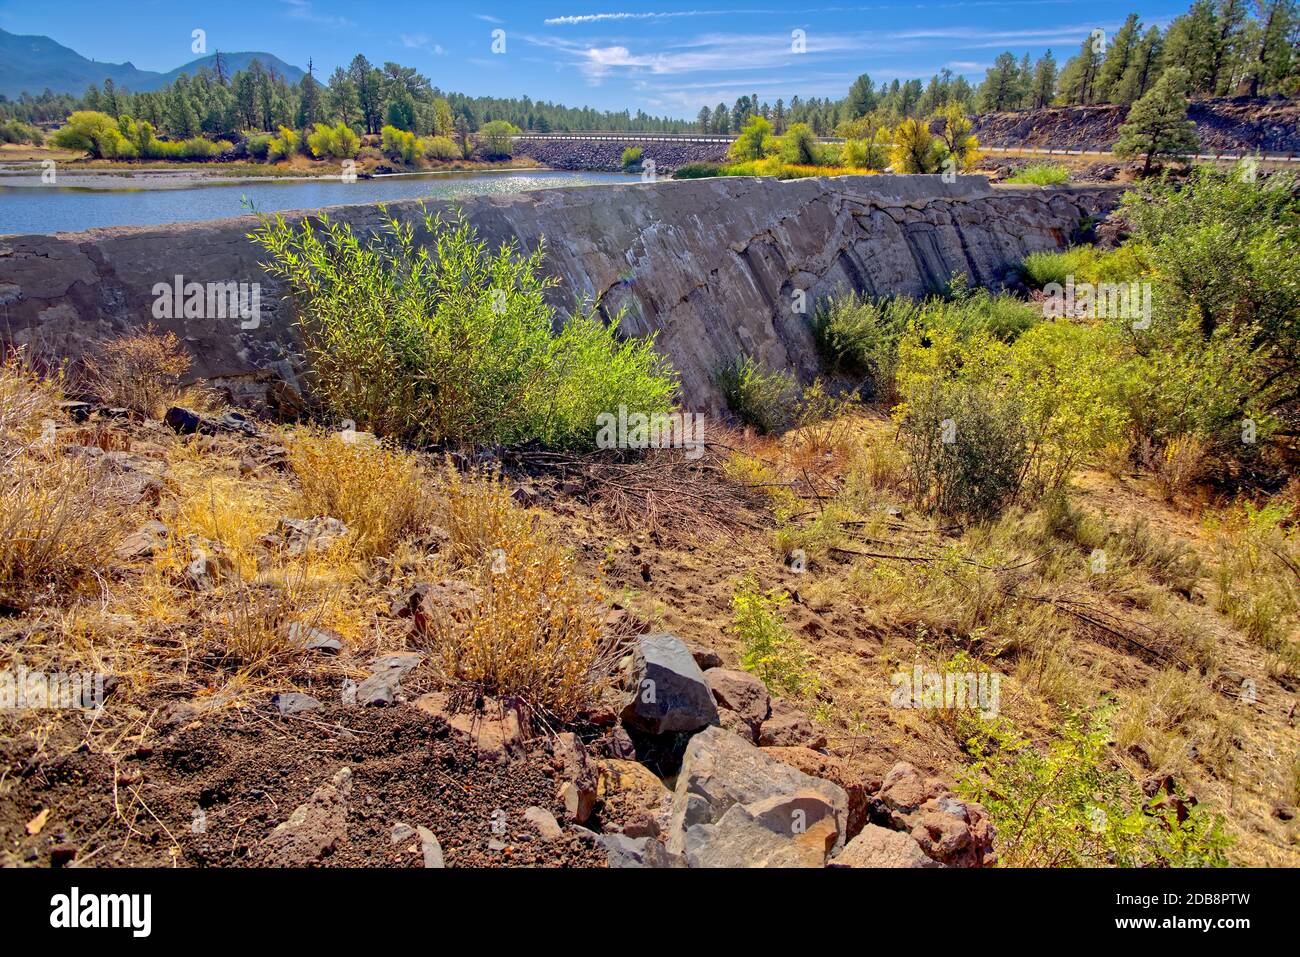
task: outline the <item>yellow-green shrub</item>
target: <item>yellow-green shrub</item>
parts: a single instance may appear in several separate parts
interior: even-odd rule
[[[360,139],[354,131],[344,123],[340,122],[333,126],[321,123],[316,124],[313,132],[308,135],[308,144],[313,156],[320,158],[325,157],[341,159],[347,159],[355,156],[360,146]]]

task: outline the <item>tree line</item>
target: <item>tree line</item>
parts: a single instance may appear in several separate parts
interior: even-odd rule
[[[1138,14],[1130,14],[1112,37],[1098,28],[1082,38],[1078,52],[1061,66],[1050,49],[1037,59],[1007,51],[998,55],[979,86],[945,68],[927,81],[894,79],[875,84],[869,75],[858,76],[842,100],[792,97],[788,105],[780,98],[772,106],[754,96],[741,96],[729,109],[725,103],[700,109],[695,129],[715,133],[736,133],[756,114],[769,121],[778,135],[791,125],[805,123],[818,135],[862,136],[864,126],[896,125],[902,118],[931,116],[947,103],[956,103],[967,113],[1036,109],[1054,105],[1133,104],[1152,91],[1168,72],[1185,69],[1188,77],[1172,79],[1168,86],[1179,87],[1191,98],[1235,95],[1300,94],[1300,12],[1296,0],[1195,0],[1188,12],[1174,19],[1166,30],[1143,24]]]
[[[322,83],[310,61],[306,75],[296,84],[256,59],[244,70],[228,73],[218,52],[212,68],[204,67],[191,76],[183,74],[163,90],[136,93],[117,87],[111,79],[90,88],[80,97],[46,91],[36,96],[26,93],[11,101],[0,95],[0,117],[35,123],[58,123],[75,111],[97,111],[118,119],[125,115],[150,123],[155,129],[177,140],[195,136],[226,137],[287,127],[304,131],[320,123],[345,125],[365,134],[379,134],[385,125],[420,135],[449,136],[474,132],[493,121],[504,121],[521,130],[539,132],[592,130],[682,132],[691,129],[690,121],[648,115],[642,111],[599,111],[589,107],[573,108],[524,96],[519,98],[476,97],[441,90],[415,68],[388,61],[379,68],[359,53],[346,68],[339,67]]]
[[[805,124],[817,135],[855,135],[852,123],[874,113],[895,125],[901,118],[930,116],[950,102],[969,113],[1032,109],[1051,105],[1132,104],[1153,89],[1165,71],[1177,67],[1188,71],[1187,92],[1190,97],[1300,93],[1300,13],[1297,0],[1197,0],[1164,31],[1131,13],[1112,37],[1097,29],[1082,39],[1078,52],[1061,67],[1051,49],[1036,60],[1007,51],[998,55],[978,87],[947,68],[929,78],[875,82],[863,73],[841,99],[794,96],[769,103],[755,94],[701,108],[694,121],[631,112],[573,108],[524,96],[519,98],[476,97],[441,90],[414,68],[388,61],[377,67],[360,54],[321,83],[309,61],[307,74],[296,84],[255,60],[244,70],[228,74],[218,53],[213,67],[179,77],[163,91],[134,93],[115,87],[111,79],[77,97],[49,92],[0,101],[0,118],[32,123],[57,123],[77,109],[142,119],[171,138],[220,137],[287,127],[306,131],[318,123],[343,124],[363,134],[378,134],[387,125],[422,136],[462,136],[496,120],[529,132],[613,131],[739,133],[754,116],[765,118],[778,136],[794,125]]]

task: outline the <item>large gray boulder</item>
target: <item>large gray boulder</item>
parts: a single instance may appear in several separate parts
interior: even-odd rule
[[[683,847],[688,866],[737,868],[786,867],[823,868],[841,835],[836,818],[836,809],[828,798],[816,791],[806,790],[777,796],[746,804],[733,804],[714,825],[691,825],[684,834]]]
[[[718,722],[718,712],[711,689],[689,649],[679,638],[667,633],[638,636],[634,647],[629,695],[621,712],[623,724],[651,734],[696,731]]]
[[[669,853],[685,855],[689,866],[820,866],[843,846],[847,820],[848,795],[839,785],[806,774],[774,758],[732,732],[712,726],[693,737],[687,747],[677,781],[667,845]]]

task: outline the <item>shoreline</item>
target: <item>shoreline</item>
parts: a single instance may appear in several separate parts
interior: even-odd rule
[[[207,173],[199,169],[171,169],[163,167],[142,168],[138,170],[106,169],[56,170],[58,180],[53,184],[46,184],[41,180],[42,168],[33,164],[29,169],[0,168],[0,188],[30,189],[47,188],[72,190],[133,192],[159,190],[189,189],[204,186],[224,186],[332,181],[339,181],[341,174],[336,173],[312,175],[297,173],[282,176],[268,175],[224,175],[219,172]],[[566,171],[546,166],[511,166],[474,169],[422,170],[368,174],[358,179],[382,179],[406,177],[474,176],[482,174],[532,172],[546,173]]]

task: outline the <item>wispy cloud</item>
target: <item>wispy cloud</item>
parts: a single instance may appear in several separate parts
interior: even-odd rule
[[[317,13],[309,0],[281,0],[288,8],[287,15],[291,18],[337,29],[354,28],[358,25],[346,18],[329,14]]]
[[[436,55],[442,56],[445,52],[444,48],[440,44],[431,41],[429,37],[424,34],[401,34],[400,39],[404,46],[413,49],[424,49]]]
[[[673,11],[611,12],[554,16],[544,19],[545,24],[555,26],[563,25],[567,26],[616,21],[636,21],[746,15],[773,15],[780,14],[789,16],[863,13],[905,10],[950,9],[965,7],[1004,7],[1064,5],[1078,2],[1076,0],[962,0],[958,2],[824,6],[798,9],[787,7],[739,9],[697,9]]]
[[[866,51],[889,52],[894,48],[883,40],[866,35],[847,35],[827,33],[809,34],[804,54],[794,52],[789,34],[710,34],[678,41],[656,49],[632,47],[625,43],[608,41],[586,43],[549,36],[522,36],[525,41],[562,55],[594,85],[612,75],[635,77],[715,72],[751,72],[766,70],[788,70],[804,65],[804,59],[840,54],[859,54]]]

